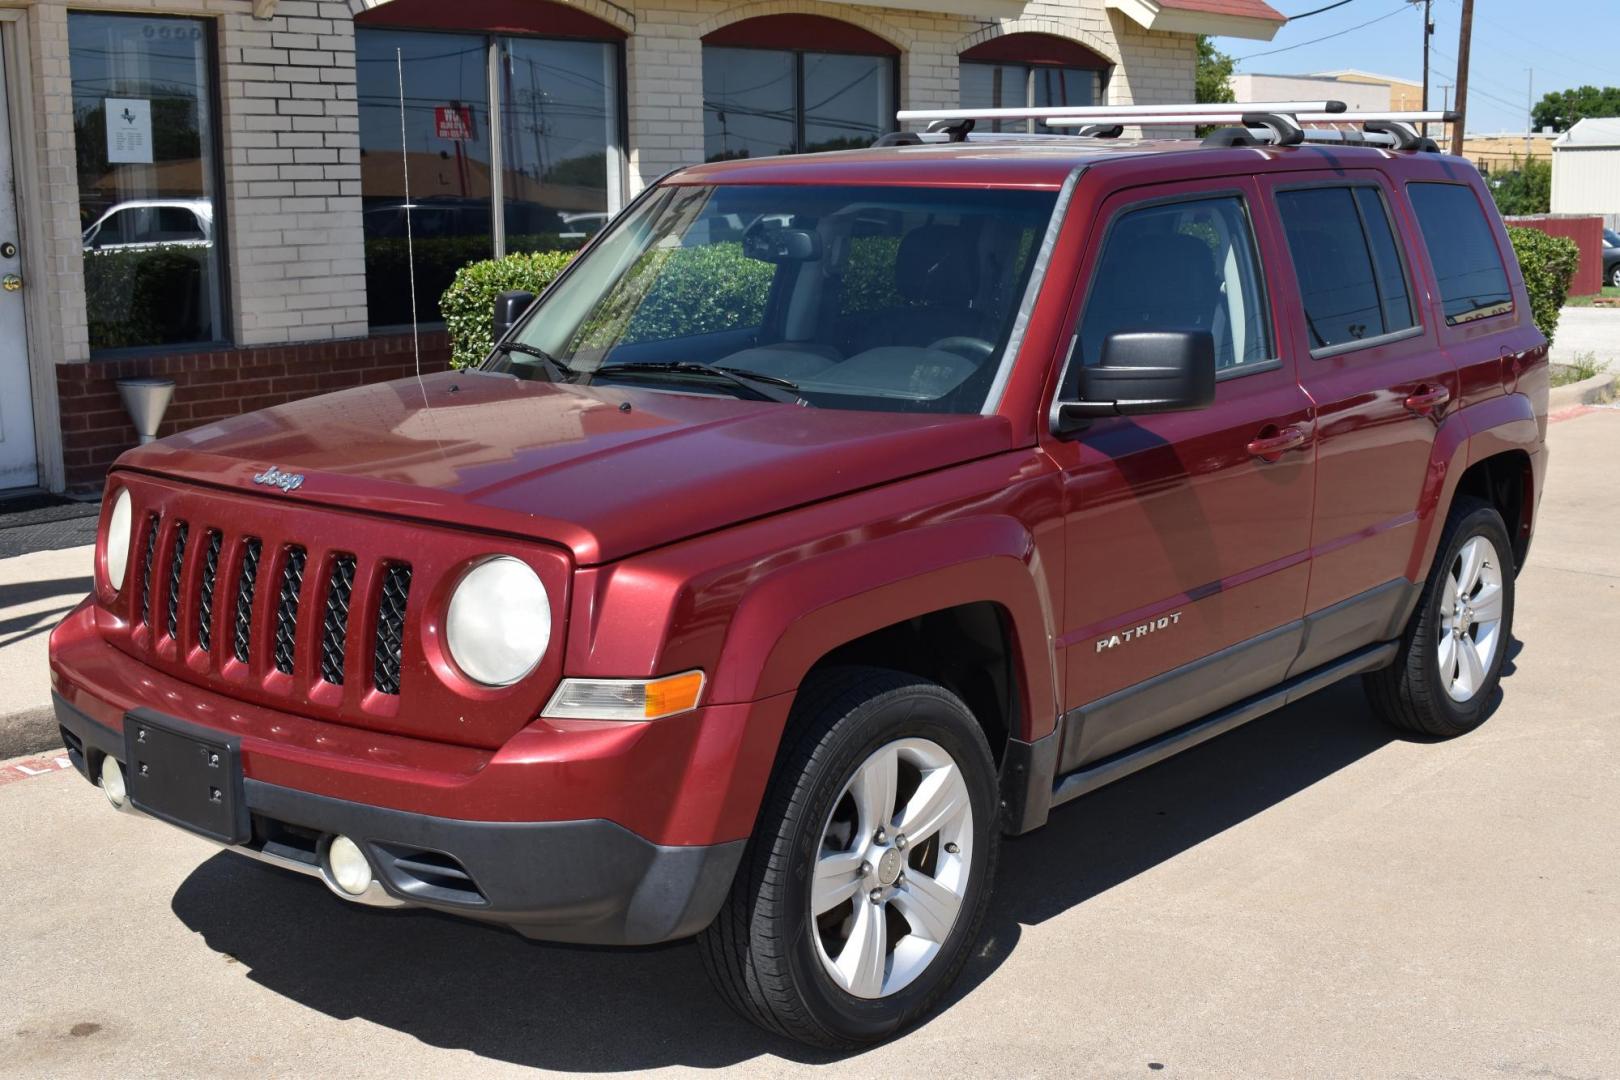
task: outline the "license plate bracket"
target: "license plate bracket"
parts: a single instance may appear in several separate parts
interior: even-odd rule
[[[131,804],[142,812],[221,843],[241,844],[251,836],[245,800],[239,738],[140,708],[125,715],[124,727],[126,784]]]

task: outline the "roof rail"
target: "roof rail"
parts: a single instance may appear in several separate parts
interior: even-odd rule
[[[1203,116],[1214,114],[1237,116],[1243,113],[1285,113],[1340,114],[1347,110],[1342,101],[1319,100],[1245,103],[1172,103],[1117,106],[1043,106],[1020,108],[972,108],[899,110],[897,121],[929,124],[940,121],[952,123],[970,119],[981,121],[1041,120],[1050,123],[1055,120],[1069,120],[1074,125],[1101,123],[1139,123],[1142,119],[1166,116]]]

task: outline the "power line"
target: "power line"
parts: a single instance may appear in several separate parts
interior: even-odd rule
[[[1336,38],[1385,20],[1409,9],[1409,5],[1403,2],[1400,6],[1386,14],[1348,28],[1281,48],[1254,53],[1235,59],[1234,63],[1242,63],[1255,58],[1277,54]]]
[[[1322,13],[1344,6],[1353,0],[1337,0],[1337,2],[1309,11],[1287,17],[1287,21],[1291,23],[1307,17]]]

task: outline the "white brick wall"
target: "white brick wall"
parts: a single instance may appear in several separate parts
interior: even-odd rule
[[[211,18],[217,29],[221,116],[230,339],[242,346],[353,337],[367,333],[352,16],[379,0],[280,0],[271,19],[255,20],[247,0],[71,0],[73,10],[146,11]],[[1106,94],[1112,104],[1192,99],[1196,49],[1190,35],[1149,34],[1096,0],[1031,0],[1019,18],[994,20],[810,0],[662,0],[625,7],[602,0],[565,0],[626,31],[629,191],[633,193],[669,169],[703,159],[701,37],[743,18],[782,13],[820,14],[854,23],[893,43],[900,51],[901,105],[920,109],[957,104],[960,51],[1000,34],[1032,30],[1069,37],[1117,63]],[[48,345],[61,360],[88,358],[67,32],[68,0],[34,0],[28,15],[35,85],[33,105],[42,174],[34,185],[51,249],[48,261],[56,340]]]

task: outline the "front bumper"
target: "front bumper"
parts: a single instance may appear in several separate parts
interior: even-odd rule
[[[417,906],[508,925],[528,937],[582,943],[631,945],[655,943],[696,934],[712,920],[728,890],[745,845],[743,840],[707,845],[668,846],[655,844],[610,821],[500,822],[458,820],[391,809],[328,797],[246,778],[243,788],[253,830],[249,842],[225,848],[295,871],[325,879],[320,857],[324,842],[339,833],[357,841],[370,859],[377,880],[364,896],[344,898],[381,906]],[[56,715],[75,768],[93,782],[105,755],[126,766],[123,735],[95,721],[53,692]]]

